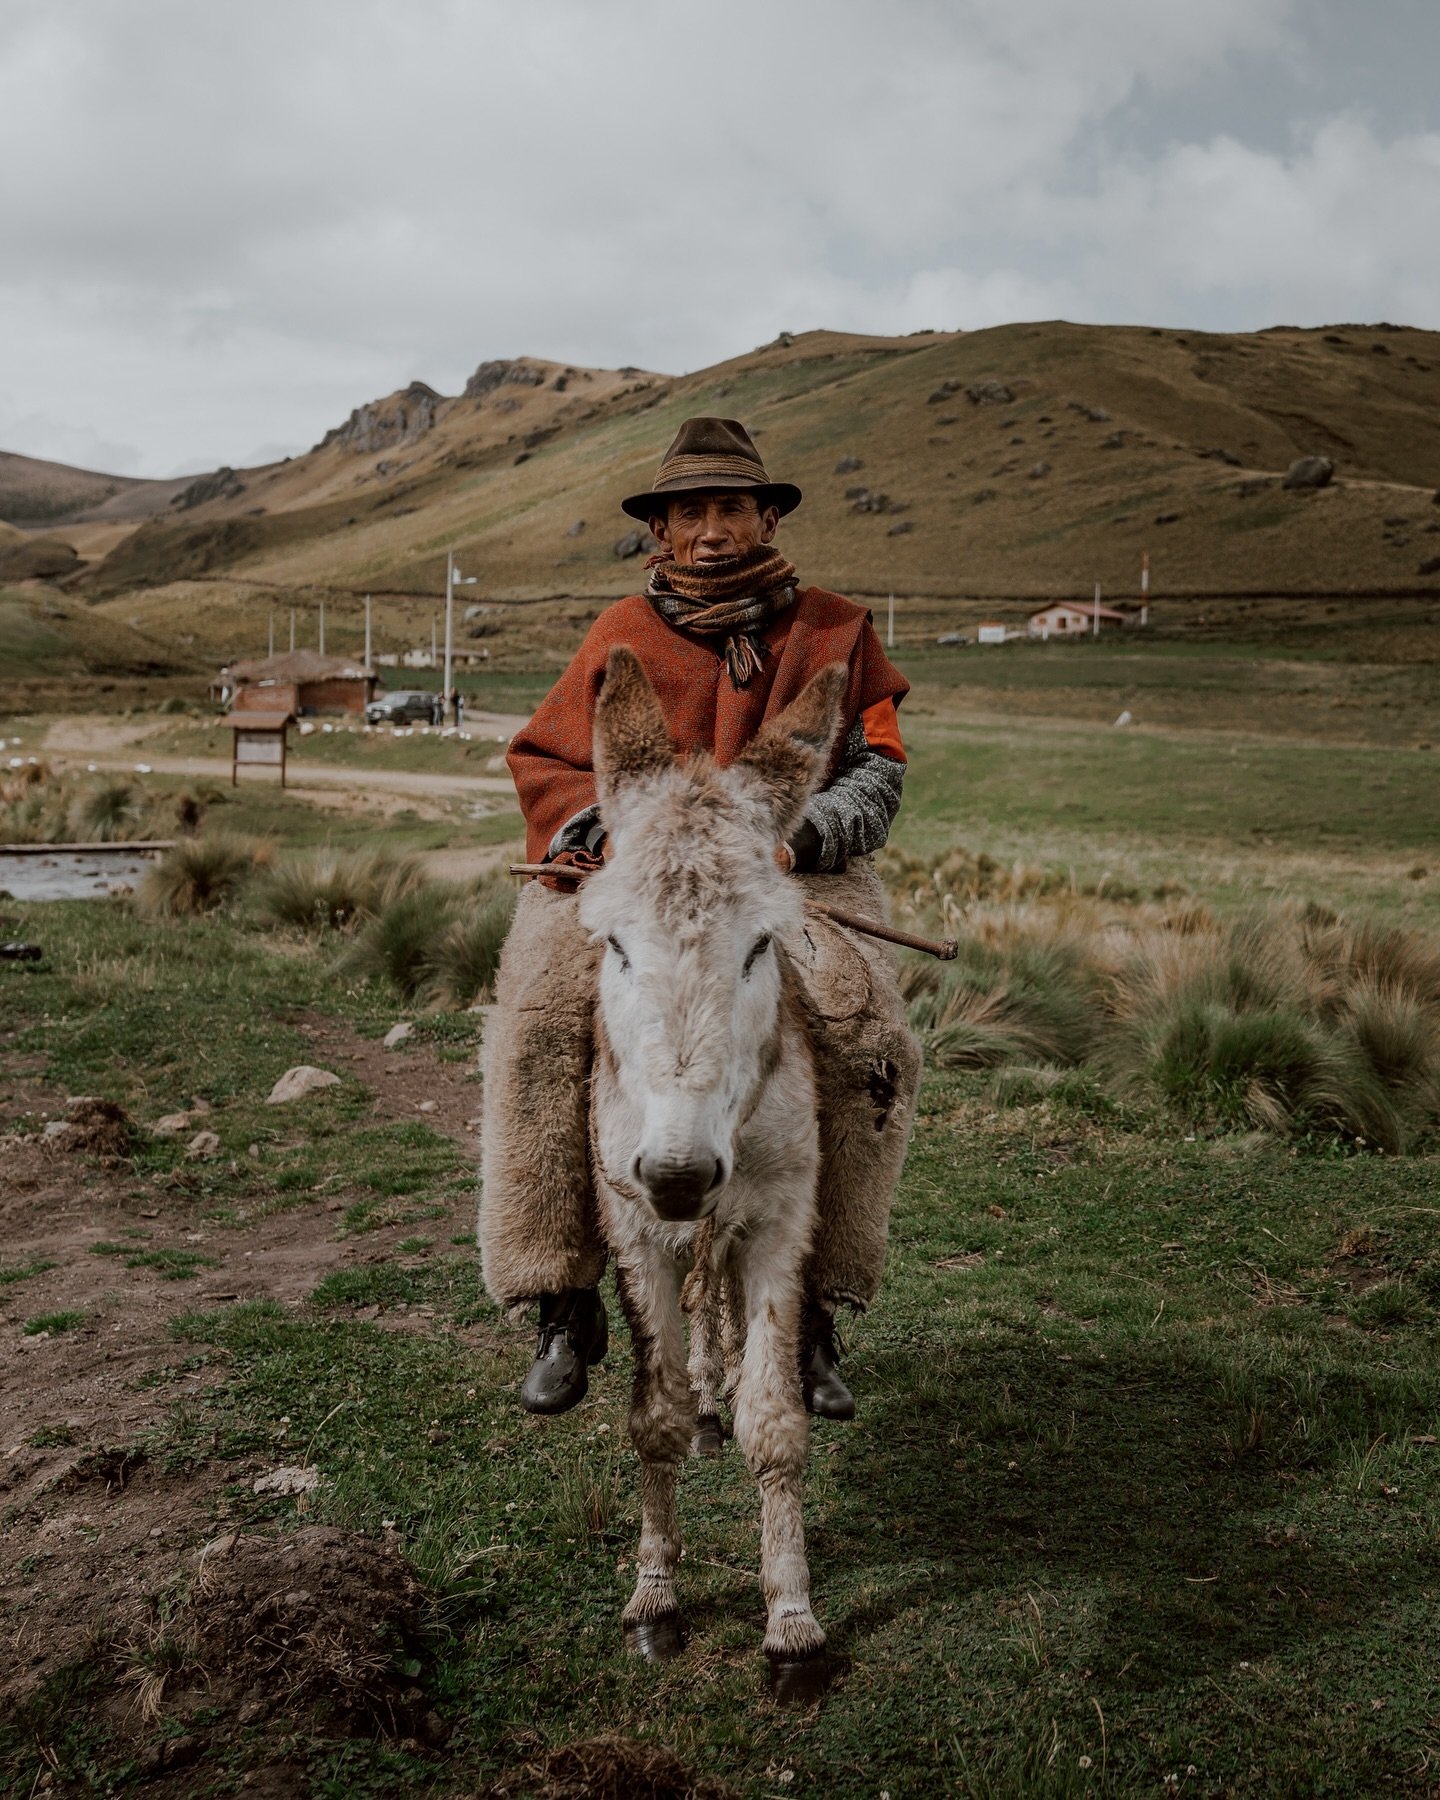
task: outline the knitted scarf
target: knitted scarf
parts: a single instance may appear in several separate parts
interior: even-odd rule
[[[778,614],[797,601],[796,568],[772,545],[758,545],[748,552],[700,565],[683,565],[662,554],[649,558],[646,595],[661,618],[678,629],[702,637],[723,637],[726,667],[734,689],[740,690],[755,676],[769,651],[760,634]]]

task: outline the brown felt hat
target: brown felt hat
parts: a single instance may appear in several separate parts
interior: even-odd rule
[[[668,501],[679,493],[733,489],[754,491],[761,506],[774,504],[784,516],[801,504],[802,492],[795,484],[771,482],[746,428],[736,420],[702,417],[685,420],[662,460],[651,491],[622,500],[622,511],[642,522],[664,514]]]

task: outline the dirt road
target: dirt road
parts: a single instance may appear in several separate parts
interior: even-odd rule
[[[41,748],[45,757],[60,767],[83,761],[100,769],[133,770],[137,761],[142,761],[155,773],[228,782],[232,773],[229,759],[145,754],[143,744],[169,721],[135,722],[80,716],[56,720],[48,729]],[[366,767],[360,768],[309,763],[292,752],[286,771],[286,788],[372,792],[424,798],[460,798],[485,794],[514,796],[513,784],[507,774],[448,774]],[[473,714],[475,734],[496,738],[509,737],[524,722],[517,716],[497,714]]]

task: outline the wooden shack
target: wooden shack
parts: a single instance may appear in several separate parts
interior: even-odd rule
[[[378,678],[357,661],[310,650],[300,650],[239,661],[225,667],[212,687],[235,712],[255,711],[288,713],[296,718],[320,713],[361,714],[378,687]]]

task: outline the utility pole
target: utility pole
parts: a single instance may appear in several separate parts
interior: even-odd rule
[[[454,551],[447,552],[445,627],[445,658],[442,691],[442,703],[447,706],[451,703],[453,692],[453,624],[454,588],[458,585],[475,585],[477,577],[464,577],[456,571]]]
[[[1140,623],[1143,628],[1148,622],[1148,608],[1150,589],[1150,562],[1147,550],[1142,555],[1141,578],[1141,602]]]
[[[1092,629],[1092,636],[1099,636],[1100,626],[1101,584],[1098,577],[1095,582],[1094,597],[1094,607]]]
[[[325,604],[323,598],[319,602],[318,638],[318,651],[322,656],[325,652]]]
[[[431,669],[439,667],[438,650],[437,623],[437,615],[432,612],[432,642]]]
[[[292,605],[290,612],[289,648],[292,655],[296,648],[296,622],[295,609]]]
[[[895,605],[893,591],[888,596],[887,635],[887,648],[893,648],[895,643],[894,632]]]
[[[372,657],[372,598],[368,593],[365,598],[365,634],[364,671],[367,676],[373,674]]]
[[[273,604],[269,611],[268,632],[268,656],[273,657],[274,653],[274,610]]]

